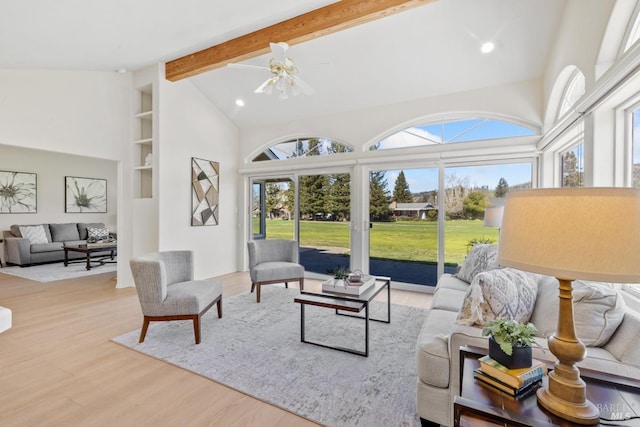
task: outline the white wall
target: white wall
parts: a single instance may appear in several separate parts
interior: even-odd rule
[[[117,184],[110,189],[118,194],[117,213],[117,227],[119,235],[119,258],[122,262],[118,266],[118,286],[131,285],[131,279],[128,264],[131,251],[130,233],[131,225],[131,173],[124,173],[131,170],[131,75],[105,72],[0,70],[0,144],[17,146],[112,160],[117,162]]]
[[[159,250],[192,249],[195,255],[195,278],[203,278],[237,271],[236,251],[238,224],[238,198],[237,165],[239,138],[237,128],[187,80],[171,83],[161,78],[159,100],[159,150],[158,154],[159,220]],[[191,157],[217,161],[220,165],[220,203],[219,226],[191,226]]]
[[[0,230],[8,230],[12,224],[60,223],[77,222],[103,222],[110,230],[117,231],[117,163],[113,161],[23,148],[14,146],[0,145],[0,170],[37,173],[37,212],[33,214],[0,214]],[[107,213],[65,213],[65,195],[64,180],[65,176],[98,178],[107,180]]]

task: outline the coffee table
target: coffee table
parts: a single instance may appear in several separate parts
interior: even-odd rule
[[[391,323],[390,312],[391,307],[390,298],[390,284],[391,278],[376,276],[374,285],[360,295],[352,295],[329,292],[314,293],[312,292],[301,291],[300,296],[294,298],[294,302],[301,304],[301,342],[350,353],[366,357],[368,357],[369,351],[369,321],[375,321],[385,323]],[[348,348],[307,340],[305,336],[305,306],[309,305],[334,309],[336,314],[346,316],[360,318],[364,320],[365,324],[365,349],[362,351],[352,348]],[[372,300],[386,287],[387,293],[387,315],[386,319],[369,318],[369,306]],[[364,315],[356,314],[362,312]]]
[[[115,258],[117,250],[117,242],[110,242],[108,243],[98,243],[74,245],[64,245],[63,247],[65,256],[64,259],[64,266],[66,267],[74,261],[69,261],[68,254],[70,252],[78,252],[86,255],[86,269],[89,270],[93,267],[99,265],[103,265],[107,263],[116,263]],[[104,253],[108,251],[108,255]],[[95,254],[103,254],[97,256]]]
[[[537,402],[536,393],[531,393],[522,398],[516,399],[500,391],[482,385],[473,377],[473,370],[479,367],[478,358],[486,354],[486,350],[470,347],[461,347],[460,352],[460,365],[461,393],[454,400],[454,426],[537,426],[576,426],[571,422],[560,418],[542,408]],[[640,382],[612,374],[581,369],[581,376],[587,385],[587,398],[599,408],[601,420],[607,420],[610,425],[638,425],[640,414]],[[635,418],[624,423],[624,418]],[[542,380],[546,385],[547,375]],[[549,363],[547,367],[552,368],[553,364]]]

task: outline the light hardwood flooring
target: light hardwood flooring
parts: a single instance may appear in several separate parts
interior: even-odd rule
[[[106,273],[78,279],[41,283],[3,274],[0,268],[0,305],[10,308],[13,313],[13,327],[0,335],[0,426],[279,426],[312,426],[316,424],[202,377],[113,343],[111,338],[141,327],[142,317],[134,288],[116,289],[114,274]],[[250,282],[247,273],[235,273],[222,276],[223,297],[250,290]],[[431,295],[404,291],[392,290],[392,303],[430,307]],[[305,289],[319,289],[320,281],[306,280]],[[216,317],[214,309],[205,316]]]

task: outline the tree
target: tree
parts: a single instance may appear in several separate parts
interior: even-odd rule
[[[350,216],[350,174],[334,174],[328,176],[328,195],[325,206],[325,212],[330,214],[331,219],[336,220],[349,220]]]
[[[411,203],[413,200],[413,198],[407,182],[403,171],[400,171],[395,183],[393,194],[393,200],[398,203]]]
[[[327,212],[326,205],[328,192],[329,180],[327,175],[311,175],[300,177],[299,209],[301,217],[305,216],[313,220],[318,213],[324,218]]]
[[[465,216],[469,219],[478,219],[483,217],[485,209],[489,204],[487,196],[484,192],[478,191],[473,191],[468,194],[468,196],[464,199],[463,204]]]
[[[574,151],[567,151],[562,157],[562,180],[563,178],[562,187],[582,187],[582,173],[578,167],[578,160],[576,155]]]
[[[454,174],[447,175],[445,187],[445,198],[444,202],[445,208],[445,213],[449,219],[464,218],[464,209],[463,202],[470,190],[469,189],[469,177],[461,178]]]
[[[266,183],[265,186],[266,198],[265,202],[266,206],[266,213],[270,219],[279,217],[279,210],[282,206],[281,201],[281,186],[277,183]]]
[[[502,177],[501,177],[495,189],[495,197],[500,198],[506,197],[505,196],[509,189],[509,186],[506,180]]]
[[[287,187],[283,193],[283,204],[287,211],[289,216],[288,219],[292,219],[291,216],[295,211],[294,202],[295,204],[295,186],[293,181],[287,181]]]
[[[390,196],[387,187],[387,182],[385,178],[385,171],[372,171],[370,175],[370,184],[369,207],[370,220],[372,221],[387,220],[392,211],[389,206],[390,200]]]

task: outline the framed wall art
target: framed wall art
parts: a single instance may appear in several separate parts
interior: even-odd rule
[[[0,171],[0,213],[4,214],[27,213],[37,213],[37,173],[30,173],[7,171]]]
[[[203,226],[218,225],[219,221],[219,162],[195,158],[192,158],[191,165],[192,195],[191,226]]]
[[[65,176],[65,213],[107,213],[107,180],[102,179]]]

